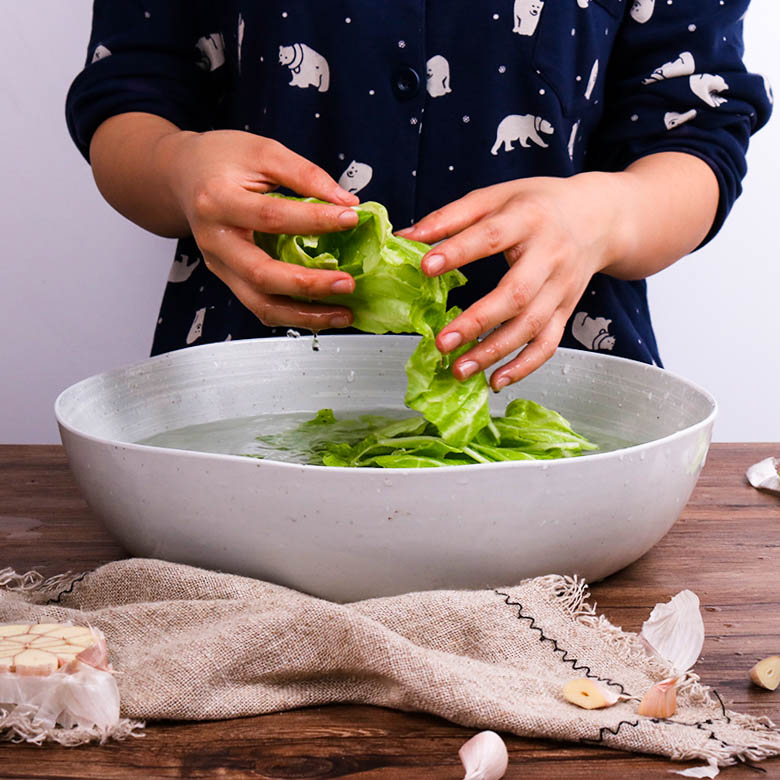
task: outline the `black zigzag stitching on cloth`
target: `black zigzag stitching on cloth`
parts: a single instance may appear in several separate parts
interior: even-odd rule
[[[89,572],[85,572],[73,580],[68,587],[60,592],[55,598],[50,599],[45,603],[48,605],[60,603],[62,597],[72,593],[74,588],[75,584],[84,580],[88,576]]]
[[[580,663],[577,658],[570,657],[568,651],[560,647],[555,639],[548,637],[539,626],[537,626],[534,618],[523,613],[523,607],[521,603],[514,601],[510,601],[511,595],[495,590],[496,594],[504,598],[505,603],[510,606],[514,606],[518,608],[517,618],[528,621],[530,628],[536,631],[540,634],[540,641],[552,643],[555,652],[560,654],[563,661],[571,665],[573,670],[577,671],[581,670],[585,672],[586,676],[609,684],[619,688],[622,694],[628,695],[623,685],[616,681],[598,676],[592,672],[589,666]]]

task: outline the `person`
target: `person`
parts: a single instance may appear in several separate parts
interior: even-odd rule
[[[382,201],[402,236],[435,244],[422,261],[428,276],[459,267],[470,280],[449,299],[466,310],[436,338],[442,353],[484,336],[452,365],[457,379],[498,364],[489,381],[494,390],[525,377],[551,356],[559,344],[661,365],[648,307],[645,278],[713,239],[740,191],[749,136],[768,120],[773,99],[768,82],[743,66],[742,20],[750,0],[513,0],[412,2],[269,0],[260,3],[163,0],[96,0],[86,68],[75,78],[67,98],[67,124],[104,197],[120,212],[149,231],[179,239],[153,342],[153,355],[194,344],[283,333],[277,327],[346,328],[352,321],[348,308],[316,302],[331,293],[352,291],[355,282],[344,272],[307,269],[274,261],[253,244],[252,231],[308,234],[354,227],[357,199]],[[276,188],[328,202],[318,205],[267,197]]]

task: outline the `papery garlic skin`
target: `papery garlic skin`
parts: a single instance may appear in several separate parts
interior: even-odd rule
[[[680,680],[676,676],[654,684],[644,696],[637,709],[638,714],[643,716],[664,719],[671,717],[676,711],[676,690]]]
[[[508,752],[505,744],[499,735],[492,731],[487,730],[477,734],[461,746],[459,750],[459,755],[465,771],[464,780],[497,780],[505,775],[508,765]]]
[[[716,762],[711,758],[707,765],[704,766],[694,767],[684,770],[671,770],[676,774],[687,777],[696,778],[716,778],[720,772],[720,770]]]
[[[780,494],[780,474],[777,473],[780,468],[780,458],[773,458],[769,457],[749,467],[746,473],[746,477],[752,486],[758,489],[765,490],[773,493]]]
[[[704,628],[698,596],[690,590],[683,590],[666,603],[657,603],[642,627],[640,638],[650,653],[658,656],[672,667],[676,675],[682,675],[694,666],[701,652],[704,640]]]

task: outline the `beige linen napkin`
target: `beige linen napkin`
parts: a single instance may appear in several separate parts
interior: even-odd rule
[[[68,621],[96,626],[104,632],[120,689],[123,717],[145,719],[221,719],[338,702],[356,702],[438,715],[467,727],[594,744],[685,759],[713,759],[722,765],[780,755],[780,733],[770,721],[727,711],[692,674],[678,693],[678,714],[666,721],[637,716],[635,702],[622,702],[608,709],[587,711],[565,702],[560,692],[565,681],[586,675],[607,684],[611,690],[641,698],[653,683],[671,675],[670,669],[647,657],[636,636],[612,625],[586,602],[586,586],[575,578],[551,576],[532,579],[510,587],[472,591],[430,591],[337,605],[270,583],[156,560],[134,559],[112,563],[85,574],[44,579],[38,575],[0,571],[0,622]],[[45,736],[68,744],[133,733],[133,722],[124,719],[111,735],[53,729]],[[34,726],[0,709],[0,733],[9,738],[36,738]]]

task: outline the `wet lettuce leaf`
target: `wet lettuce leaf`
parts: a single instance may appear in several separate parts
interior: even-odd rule
[[[490,417],[488,402],[488,383],[482,372],[461,383],[451,375],[452,361],[474,344],[467,344],[445,357],[435,348],[435,335],[461,312],[446,305],[449,291],[467,282],[465,276],[456,270],[431,279],[422,272],[420,262],[430,246],[393,235],[386,209],[379,203],[367,202],[357,206],[358,224],[353,230],[320,235],[255,234],[255,242],[271,256],[284,261],[313,268],[345,270],[354,277],[356,285],[352,295],[333,295],[323,300],[344,305],[353,311],[355,328],[372,333],[418,333],[422,338],[405,366],[408,380],[405,404],[422,415],[399,420],[372,414],[338,420],[331,409],[321,409],[314,418],[285,433],[257,437],[270,450],[294,451],[316,465],[351,467],[421,468],[505,461],[572,457],[597,447],[576,432],[561,415],[530,400],[512,400],[503,417]]]
[[[443,356],[435,346],[435,335],[461,312],[455,306],[447,310],[447,297],[450,290],[466,283],[466,277],[456,270],[431,278],[422,272],[420,261],[430,246],[393,235],[386,208],[377,202],[367,202],[355,207],[359,224],[351,230],[320,235],[255,234],[255,242],[273,258],[307,267],[346,271],[356,279],[353,294],[328,296],[324,301],[349,307],[354,315],[354,327],[369,333],[418,333],[422,338],[405,366],[409,384],[404,403],[435,425],[442,439],[455,446],[463,445],[475,437],[490,422],[487,381],[482,371],[462,383],[455,379],[450,369],[453,360],[473,345],[464,345],[454,354]]]

